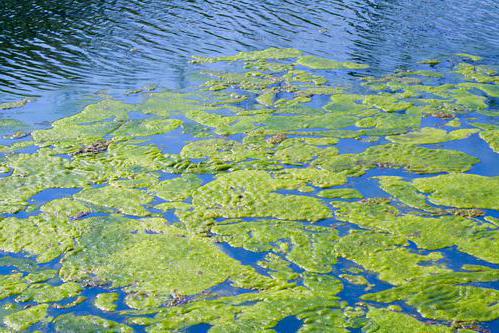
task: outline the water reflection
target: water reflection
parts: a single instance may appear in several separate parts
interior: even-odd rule
[[[412,62],[417,58],[464,51],[484,54],[490,58],[499,56],[499,4],[494,0],[472,1],[435,0],[417,1],[404,0],[394,1],[341,1],[337,0],[317,1],[293,0],[238,1],[96,0],[64,0],[56,1],[34,0],[3,0],[0,5],[0,92],[0,100],[9,99],[16,95],[43,95],[43,91],[67,85],[87,87],[105,86],[127,88],[146,81],[160,82],[164,85],[174,87],[185,85],[187,60],[192,54],[224,54],[273,46],[301,48],[309,52],[343,60],[352,59],[369,63],[376,70],[390,70],[397,66]]]

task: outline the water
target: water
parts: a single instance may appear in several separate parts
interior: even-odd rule
[[[460,52],[485,56],[485,61],[497,65],[499,58],[499,3],[493,0],[473,1],[436,0],[416,1],[309,1],[301,0],[273,1],[242,1],[88,0],[32,1],[4,0],[0,3],[0,102],[14,101],[25,97],[34,98],[25,108],[0,111],[0,118],[20,119],[33,128],[49,127],[52,121],[80,111],[85,106],[108,94],[129,102],[139,102],[141,97],[125,96],[127,90],[157,83],[161,89],[189,89],[199,82],[197,68],[188,62],[192,55],[216,56],[271,47],[296,47],[310,54],[342,61],[354,61],[371,65],[366,72],[378,75],[402,68],[409,68],[422,59],[448,56]],[[472,172],[490,176],[498,174],[497,158],[486,144],[475,135],[464,142],[456,141],[428,146],[462,150],[483,160],[473,168]],[[397,170],[375,169],[362,177],[352,178],[346,187],[357,186],[366,197],[387,196],[370,177],[377,175],[400,175],[411,180],[413,174]],[[177,153],[190,137],[178,130],[163,136],[151,137],[151,141],[168,153]],[[256,264],[267,253],[256,253],[222,243],[219,247],[242,263],[257,268],[264,276],[269,274]],[[463,263],[484,263],[451,247],[442,251],[450,267],[459,269]],[[53,199],[72,195],[80,189],[68,189],[64,192],[51,189],[32,198],[32,203],[38,205]],[[357,153],[374,144],[344,138],[337,146],[341,153]],[[120,321],[122,317],[96,310],[88,300],[80,306],[66,311],[84,314],[95,314]],[[282,320],[275,328],[277,332],[295,332],[303,322],[292,316]],[[352,304],[359,299],[361,288],[347,284],[340,297]],[[190,327],[189,332],[206,332],[211,325],[202,324]],[[102,289],[92,288],[85,291],[90,300]],[[483,326],[498,331],[499,324],[496,320]],[[331,80],[350,80],[331,74]],[[167,219],[178,222],[170,211]],[[370,281],[379,282],[374,276],[369,276]],[[214,180],[212,175],[206,175],[208,181]],[[416,315],[414,308],[406,311]],[[326,220],[328,225],[338,221]],[[347,231],[354,228],[346,224]]]
[[[184,87],[189,84],[189,58],[193,55],[216,55],[272,47],[296,47],[313,54],[344,60],[350,59],[369,64],[374,71],[384,71],[411,64],[420,59],[461,52],[485,55],[492,60],[499,56],[499,6],[495,0],[474,1],[432,0],[414,2],[409,0],[391,1],[310,1],[300,0],[278,1],[242,1],[90,0],[32,1],[2,0],[0,8],[0,101],[25,96],[46,96],[48,91],[58,91],[55,98],[59,101],[74,92],[93,92],[102,88],[125,89],[134,88],[144,83],[155,82],[170,88]]]

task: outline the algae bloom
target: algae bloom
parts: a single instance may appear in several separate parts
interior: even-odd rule
[[[498,245],[499,177],[480,172],[497,162],[499,139],[492,102],[499,97],[499,75],[479,57],[466,54],[452,55],[453,69],[441,65],[446,59],[422,60],[411,69],[373,77],[365,64],[332,60],[306,54],[299,50],[272,48],[212,58],[194,57],[190,66],[204,79],[194,90],[162,90],[155,85],[127,92],[143,98],[136,104],[106,97],[71,116],[54,121],[50,127],[8,137],[9,144],[0,147],[0,267],[0,331],[115,332],[178,332],[200,324],[208,325],[210,332],[273,332],[282,321],[293,317],[301,322],[299,332],[462,332],[482,332],[487,323],[499,319],[499,264]],[[15,134],[20,128],[14,120],[0,122],[2,133]],[[0,110],[23,106],[26,101],[2,104]],[[331,73],[348,77],[348,84],[331,80]],[[487,153],[489,158],[482,160],[469,144]],[[36,199],[53,192],[65,194],[45,200]]]

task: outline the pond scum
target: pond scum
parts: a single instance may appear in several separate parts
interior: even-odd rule
[[[472,168],[481,161],[465,152],[442,148],[445,143],[457,140],[476,140],[499,152],[499,126],[494,125],[494,102],[499,96],[499,77],[477,57],[463,54],[445,60],[453,69],[443,71],[439,60],[430,59],[417,65],[426,69],[400,71],[381,77],[367,76],[365,65],[307,56],[295,49],[270,49],[224,57],[192,59],[208,80],[195,91],[144,92],[145,102],[133,105],[109,98],[86,107],[81,113],[55,121],[50,129],[13,133],[11,145],[0,146],[0,266],[1,332],[24,331],[91,332],[171,332],[203,324],[213,332],[271,332],[286,318],[300,320],[299,332],[485,332],[488,323],[499,318],[499,291],[493,286],[499,279],[499,221],[495,212],[499,207],[499,178],[475,174]],[[352,74],[361,85],[355,94],[351,85],[331,82],[321,75],[334,71]],[[340,153],[341,141],[361,144],[360,152]],[[21,126],[12,120],[0,120],[0,130]],[[48,200],[34,200],[48,193],[64,193]],[[166,152],[177,143],[182,138],[181,152]],[[251,259],[240,259],[237,253],[247,253]],[[378,189],[364,194],[367,185]]]

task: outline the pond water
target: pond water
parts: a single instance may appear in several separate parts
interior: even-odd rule
[[[265,330],[281,332],[499,332],[498,181],[499,115],[499,6],[496,1],[166,1],[154,0],[114,1],[4,1],[0,6],[0,331],[119,332],[258,332]]]

